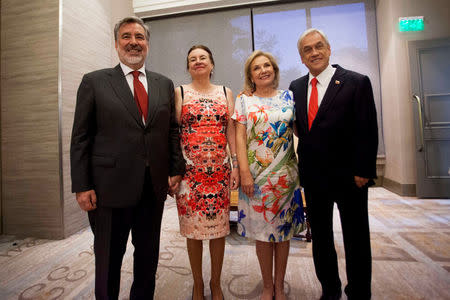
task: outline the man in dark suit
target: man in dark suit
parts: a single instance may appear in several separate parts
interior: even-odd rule
[[[72,189],[81,208],[87,211],[94,237],[95,266],[96,264],[95,294],[97,299],[117,299],[119,294],[121,266],[130,230],[134,247],[134,280],[131,288],[130,299],[153,299],[159,251],[160,227],[164,204],[170,183],[172,189],[176,188],[185,169],[185,165],[180,148],[177,123],[175,119],[173,82],[169,79],[146,69],[144,65],[148,50],[149,30],[140,18],[127,17],[114,26],[115,46],[121,63],[114,68],[95,71],[84,76],[78,90],[71,144],[71,161]]]
[[[339,278],[337,258],[334,244],[333,227],[333,207],[335,202],[339,210],[344,242],[348,283],[345,289],[348,299],[371,299],[371,254],[368,215],[368,187],[376,176],[376,161],[378,142],[378,136],[376,112],[371,84],[368,77],[328,63],[331,52],[328,40],[322,30],[310,29],[303,33],[298,42],[298,49],[303,63],[309,70],[309,74],[292,82],[289,88],[293,93],[296,106],[296,123],[299,141],[298,147],[300,178],[301,183],[304,188],[312,234],[314,262],[317,276],[322,286],[322,299],[341,299],[341,282]]]

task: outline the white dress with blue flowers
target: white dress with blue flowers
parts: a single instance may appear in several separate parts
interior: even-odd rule
[[[232,118],[242,124],[246,125],[247,141],[247,154],[249,166],[255,184],[253,197],[249,198],[239,188],[239,204],[238,233],[246,237],[261,241],[272,242],[280,242],[289,240],[293,235],[303,231],[304,215],[299,183],[297,160],[295,155],[293,141],[294,105],[292,92],[279,90],[276,96],[267,98],[242,95],[236,99],[235,110]]]

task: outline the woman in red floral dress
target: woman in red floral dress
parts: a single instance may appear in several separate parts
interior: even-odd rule
[[[186,161],[186,172],[176,196],[181,234],[187,238],[187,248],[194,281],[193,294],[193,299],[204,299],[204,288],[202,272],[202,260],[203,240],[209,240],[209,246],[211,258],[211,275],[210,288],[213,299],[223,299],[223,294],[220,285],[220,279],[225,246],[225,237],[230,233],[229,220],[230,196],[230,189],[236,189],[239,184],[239,175],[235,153],[235,129],[231,115],[234,110],[234,102],[231,90],[225,87],[212,84],[210,78],[215,64],[210,49],[202,45],[195,45],[188,51],[187,62],[187,69],[193,81],[189,84],[178,87],[175,91],[175,99],[177,115],[181,130],[181,144],[184,157]],[[227,149],[227,143],[232,154],[234,167],[231,171]]]

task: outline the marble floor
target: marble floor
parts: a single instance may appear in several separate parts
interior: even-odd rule
[[[450,199],[419,199],[411,197],[401,197],[382,188],[370,188],[369,205],[373,261],[373,299],[450,299]],[[38,239],[32,237],[22,238],[11,236],[0,236],[0,299],[93,299],[94,275],[94,260],[92,248],[93,236],[88,228],[66,239],[57,241]],[[155,299],[190,299],[192,282],[185,242],[178,232],[178,222],[175,201],[169,198],[166,204],[162,228],[160,259],[157,275],[157,282]],[[238,236],[234,230],[226,240],[226,249],[222,279],[222,283],[225,299],[258,299],[262,288],[262,284],[253,242]],[[289,299],[318,299],[321,293],[320,286],[315,276],[311,252],[311,243],[299,240],[292,240],[285,283],[285,288]],[[132,278],[132,247],[130,243],[123,264],[120,299],[127,299]],[[345,264],[341,232],[338,214],[335,212],[335,235],[341,278],[345,284]],[[209,257],[208,244],[204,242],[204,281],[209,282]],[[205,288],[206,300],[210,297],[209,288]]]

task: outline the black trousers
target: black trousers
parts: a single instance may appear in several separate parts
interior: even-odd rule
[[[313,255],[316,273],[321,285],[324,294],[333,294],[341,290],[341,282],[339,278],[337,257],[334,243],[333,224],[333,206],[336,202],[339,211],[343,235],[346,263],[347,284],[345,291],[349,299],[371,299],[371,252],[368,213],[368,187],[358,188],[352,180],[347,180],[347,182],[331,185],[327,188],[318,185],[305,187],[305,194],[308,210],[308,216],[311,227]]]
[[[133,270],[134,278],[130,293],[130,300],[145,299],[153,299],[155,287],[155,276],[158,264],[161,222],[164,205],[163,201],[157,200],[153,193],[151,180],[147,169],[145,184],[141,200],[137,206],[122,208],[112,208],[100,206],[88,213],[90,223],[94,236],[95,270],[95,295],[98,300],[107,300],[118,299],[120,287],[121,269],[123,257],[125,253],[130,229],[132,234],[132,243],[134,247],[134,257]]]

